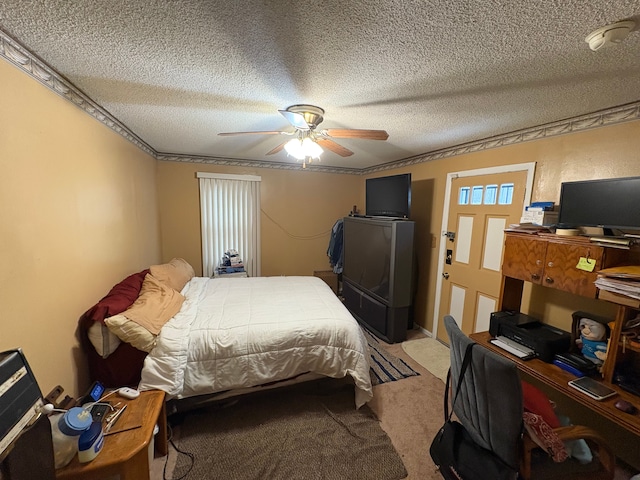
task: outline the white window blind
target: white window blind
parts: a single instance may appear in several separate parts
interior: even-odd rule
[[[257,176],[214,174],[198,172],[200,190],[203,276],[213,276],[215,269],[220,263],[225,251],[231,249],[237,250],[249,276],[260,276],[260,185],[261,177]]]

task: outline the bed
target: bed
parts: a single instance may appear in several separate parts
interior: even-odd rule
[[[168,399],[185,399],[207,395],[249,391],[256,387],[284,384],[301,379],[324,377],[340,378],[351,377],[355,386],[355,407],[360,407],[372,398],[368,347],[362,329],[325,282],[316,277],[207,278],[194,276],[192,267],[182,259],[174,259],[167,264],[157,265],[127,277],[80,318],[81,339],[87,353],[91,378],[113,387],[128,385],[144,390],[157,388],[166,391]]]

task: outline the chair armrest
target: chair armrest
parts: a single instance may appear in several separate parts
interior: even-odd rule
[[[604,438],[595,431],[588,427],[580,425],[571,425],[569,426],[559,427],[554,429],[561,440],[565,441],[583,439],[587,441],[591,446],[596,448],[598,453],[600,463],[610,475],[608,478],[614,479],[616,458],[614,453],[607,443]]]

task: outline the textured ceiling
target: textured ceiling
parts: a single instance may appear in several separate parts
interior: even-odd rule
[[[297,103],[310,103],[326,109],[322,128],[386,129],[388,141],[342,139],[336,142],[356,152],[346,159],[328,151],[323,154],[321,165],[363,169],[511,132],[640,101],[640,2],[636,0],[501,0],[350,0],[313,2],[253,0],[242,1],[168,0],[53,1],[1,0],[0,29],[34,53],[110,113],[158,153],[289,163],[295,163],[284,151],[272,156],[264,155],[284,140],[278,135],[221,137],[219,132],[293,129],[277,111]],[[583,39],[593,30],[621,19],[634,19],[637,27],[621,45],[592,52]]]

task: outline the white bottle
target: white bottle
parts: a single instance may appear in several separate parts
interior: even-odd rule
[[[92,422],[92,417],[90,412],[80,407],[73,407],[63,414],[54,415],[49,417],[51,424],[55,466],[56,469],[61,468],[69,464],[78,451],[78,441],[79,435],[89,428]]]

